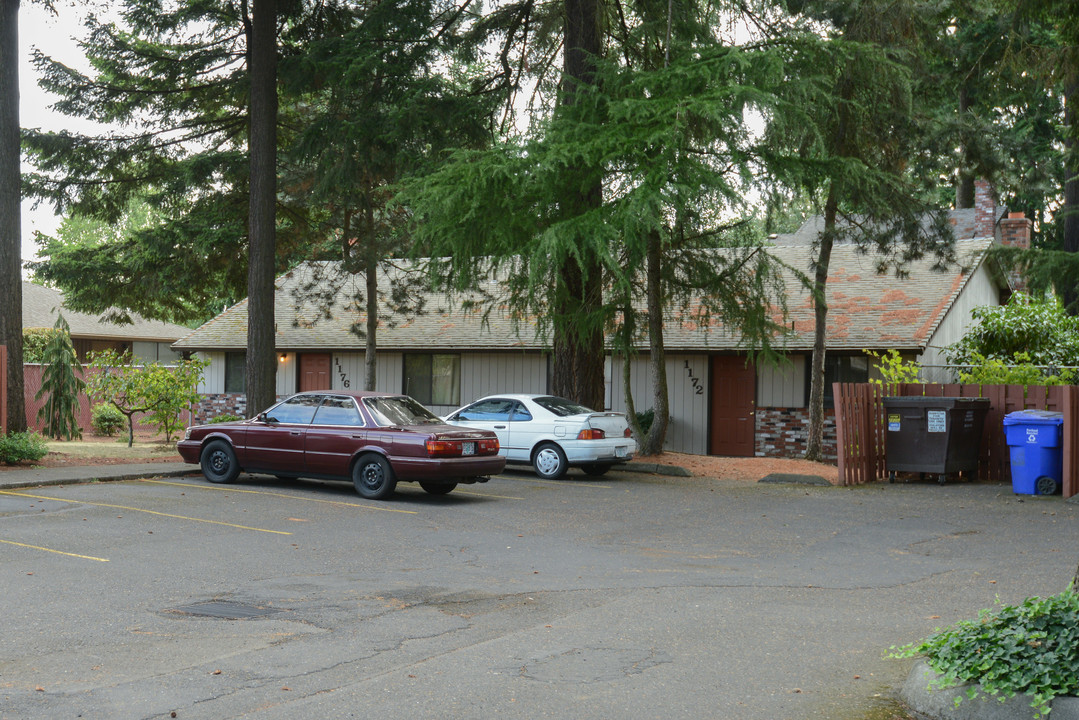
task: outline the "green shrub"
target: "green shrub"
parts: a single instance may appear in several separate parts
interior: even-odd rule
[[[93,406],[91,410],[91,425],[97,434],[112,437],[126,424],[126,418],[120,410],[110,403],[98,403]]]
[[[9,465],[13,465],[25,460],[38,461],[49,452],[46,440],[34,432],[21,432],[19,433],[10,433],[0,436],[0,462]]]
[[[23,359],[24,363],[42,363],[46,347],[55,334],[57,334],[57,330],[53,328],[37,327],[29,327],[23,329]]]
[[[924,656],[931,668],[941,675],[932,686],[944,688],[971,683],[966,695],[971,699],[981,694],[1010,698],[1018,694],[1031,694],[1035,717],[1047,713],[1053,697],[1079,693],[1079,594],[1071,587],[1063,593],[1043,599],[1032,597],[1017,606],[1001,605],[994,611],[982,610],[977,619],[962,621],[919,642],[892,650],[892,657]]]
[[[988,358],[973,352],[970,358],[971,366],[960,373],[960,382],[967,384],[995,384],[1028,386],[1033,385],[1072,385],[1076,377],[1074,371],[1065,369],[1054,372],[1033,364],[1028,353],[1015,353],[1014,358],[1008,363],[998,358]]]
[[[881,377],[868,380],[871,383],[880,385],[885,393],[894,393],[896,384],[921,382],[921,367],[917,362],[904,360],[901,354],[896,349],[891,349],[884,353],[879,353],[869,350],[862,351],[875,360],[874,367]]]
[[[223,414],[212,418],[207,421],[207,424],[212,424],[242,420],[243,418],[237,415],[229,414]]]
[[[642,434],[647,435],[655,417],[654,409],[650,408],[646,410],[636,413],[636,418]]]

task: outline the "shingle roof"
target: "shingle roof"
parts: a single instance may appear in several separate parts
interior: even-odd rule
[[[872,348],[923,349],[970,276],[955,269],[944,273],[932,270],[929,261],[914,262],[906,278],[877,274],[874,257],[863,255],[852,245],[837,245],[833,250],[828,284],[829,314],[829,347],[855,349]],[[306,263],[277,279],[275,299],[276,347],[279,351],[363,350],[364,341],[350,330],[354,323],[362,328],[365,316],[349,302],[363,286],[362,276],[340,276],[337,263]],[[504,308],[494,310],[484,323],[479,311],[464,309],[443,295],[427,293],[427,313],[398,322],[381,321],[376,342],[381,351],[431,350],[481,350],[542,349],[546,347],[528,324],[517,329]],[[172,345],[177,350],[240,350],[246,347],[247,303],[243,300]],[[717,326],[705,329],[691,319],[669,319],[665,327],[665,345],[668,350],[738,349],[738,339]],[[809,293],[790,276],[787,281],[790,333],[785,346],[791,350],[812,348],[815,321]],[[793,267],[808,271],[812,253],[812,244],[798,243],[772,246],[768,252]],[[990,238],[958,241],[956,254],[970,269],[982,263]],[[312,302],[298,304],[294,297],[306,288],[316,288],[336,298],[329,318]],[[379,279],[381,292],[386,294],[401,269],[384,267]],[[383,318],[393,318],[383,302]]]
[[[836,245],[832,251],[827,285],[828,313],[828,347],[835,349],[923,349],[977,267],[981,264],[992,241],[986,238],[956,242],[956,255],[967,268],[966,274],[957,268],[944,272],[934,271],[929,260],[912,263],[907,278],[878,274],[875,256],[861,254],[853,244]],[[810,292],[788,276],[787,283],[788,327],[792,329],[784,342],[788,350],[809,350],[813,347],[815,319]],[[724,333],[706,332],[690,323],[667,323],[663,333],[667,349],[728,349],[737,347],[737,339]],[[768,252],[791,266],[809,273],[810,245],[777,245]]]
[[[72,337],[81,338],[139,340],[161,342],[172,342],[189,333],[190,329],[184,326],[146,319],[132,313],[132,324],[119,324],[103,321],[94,315],[73,311],[63,305],[63,295],[60,291],[24,281],[22,285],[23,304],[23,328],[54,326],[58,312],[62,313],[69,326]]]

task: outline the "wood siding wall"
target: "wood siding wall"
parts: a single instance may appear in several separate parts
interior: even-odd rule
[[[946,361],[942,354],[944,348],[962,339],[972,324],[972,312],[976,307],[1000,305],[999,287],[990,275],[987,265],[982,263],[968,281],[928,341],[924,353],[917,359],[921,364],[934,366],[945,365]],[[950,383],[956,380],[951,371],[943,368],[924,368],[922,376],[929,383]]]
[[[758,407],[803,408],[806,404],[806,369],[807,355],[790,355],[787,362],[774,366],[763,364],[757,365],[757,388],[756,401]]]
[[[664,449],[668,451],[703,455],[708,453],[708,391],[709,364],[707,355],[692,355],[668,354],[666,358],[666,372],[671,420],[667,433]],[[647,356],[636,356],[631,361],[631,389],[635,406],[639,413],[652,407],[652,393],[651,370]],[[622,358],[616,357],[611,365],[611,410],[626,412],[624,385],[622,381]]]

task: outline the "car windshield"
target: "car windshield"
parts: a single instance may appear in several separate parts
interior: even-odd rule
[[[440,419],[415,400],[408,396],[389,396],[387,397],[370,397],[364,399],[364,404],[372,414],[379,425],[409,425],[442,423]]]
[[[540,397],[534,398],[534,402],[538,405],[558,416],[563,417],[582,414],[588,414],[594,411],[580,404],[561,397],[551,396]]]

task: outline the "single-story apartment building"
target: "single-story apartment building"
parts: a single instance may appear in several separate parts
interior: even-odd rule
[[[81,362],[86,362],[91,352],[113,349],[121,353],[129,352],[137,359],[147,362],[169,363],[180,359],[181,354],[171,348],[173,343],[191,332],[190,328],[175,324],[152,320],[133,314],[131,324],[121,324],[105,321],[95,315],[71,310],[64,306],[62,291],[25,281],[22,285],[23,328],[52,328],[61,313],[69,326],[73,345]]]
[[[893,349],[928,366],[942,365],[941,350],[964,335],[975,307],[1000,304],[1010,291],[1008,277],[985,254],[993,242],[1029,239],[1030,222],[991,206],[952,212],[961,268],[935,272],[927,261],[913,263],[905,277],[877,274],[875,258],[848,244],[837,244],[832,255],[827,294],[829,305],[827,371],[829,394],[832,381],[867,381],[871,371],[866,350],[885,352]],[[808,422],[809,368],[815,323],[810,293],[792,279],[787,284],[789,313],[784,362],[776,366],[752,366],[732,335],[671,317],[664,330],[671,419],[665,449],[693,454],[794,456],[803,452]],[[477,311],[452,304],[447,297],[428,294],[426,313],[410,317],[386,317],[377,333],[377,390],[409,393],[440,415],[490,393],[550,391],[548,351],[531,326],[517,326],[507,316],[492,312],[485,322]],[[336,263],[305,263],[276,279],[277,394],[282,398],[298,391],[320,389],[363,389],[365,344],[350,328],[364,326],[364,312],[351,301],[364,283],[362,276],[341,278]],[[206,397],[199,417],[245,412],[243,384],[248,305],[244,300],[172,345],[176,351],[198,354],[211,360],[201,390]],[[812,219],[796,233],[771,239],[766,251],[792,267],[809,269],[819,220]],[[646,349],[631,360],[632,394],[638,411],[652,406]],[[607,355],[606,409],[624,410],[626,405],[619,357]],[[304,298],[306,287],[331,285],[337,288],[330,314]],[[399,269],[384,266],[379,284],[387,292]],[[828,426],[825,439],[834,453],[834,430]]]

